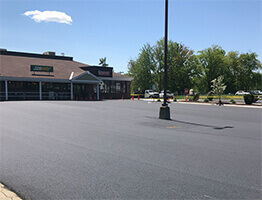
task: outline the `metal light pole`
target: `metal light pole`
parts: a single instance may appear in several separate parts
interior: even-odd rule
[[[165,0],[165,47],[164,52],[165,50],[164,68],[164,102],[160,108],[159,117],[161,119],[170,119],[170,109],[167,104],[166,92],[167,90],[167,81],[168,77],[167,70],[168,66],[167,65],[167,53],[168,49],[167,45],[168,41],[168,0]]]

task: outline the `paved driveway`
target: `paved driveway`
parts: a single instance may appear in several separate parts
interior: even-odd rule
[[[261,198],[261,108],[222,107],[211,105],[193,105],[174,103],[170,104],[172,121],[158,120],[158,115],[160,104],[142,101],[118,100],[98,102],[57,102],[0,102],[0,109],[1,113],[0,124],[1,135],[0,140],[1,149],[0,178],[2,182],[15,190],[26,199],[175,199],[250,199]]]

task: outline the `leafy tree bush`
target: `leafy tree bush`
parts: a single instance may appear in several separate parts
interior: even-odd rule
[[[213,99],[214,92],[213,91],[209,91],[211,92],[208,92],[207,97],[209,101],[212,101]]]
[[[201,64],[202,70],[202,78],[204,83],[205,89],[204,93],[205,92],[206,92],[210,89],[211,85],[211,81],[215,79],[217,77],[222,74],[225,74],[226,68],[225,58],[226,52],[220,46],[216,45],[212,45],[212,47],[210,47],[201,51],[197,52],[199,53],[198,57]]]
[[[244,95],[244,100],[247,105],[250,105],[255,102],[255,96],[252,94],[248,94]]]
[[[201,95],[198,94],[194,94],[193,101],[198,101],[199,100],[199,96]]]
[[[211,101],[213,100],[213,96],[207,96],[207,98],[210,102]]]
[[[259,100],[259,96],[255,95],[254,98],[253,104],[254,103]]]
[[[235,100],[233,99],[231,99],[230,102],[234,104],[236,104]]]
[[[107,67],[108,65],[106,62],[106,57],[102,58],[100,58],[99,61],[99,65],[101,65],[103,67]]]
[[[207,98],[203,100],[205,101],[203,102],[209,102],[209,99]]]

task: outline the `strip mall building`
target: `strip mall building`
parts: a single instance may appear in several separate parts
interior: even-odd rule
[[[86,64],[74,61],[72,57],[55,55],[55,52],[46,52],[42,54],[38,54],[18,52],[8,51],[5,49],[0,49],[0,100],[89,100],[130,98],[130,85],[132,78],[114,72],[112,67],[91,66]]]

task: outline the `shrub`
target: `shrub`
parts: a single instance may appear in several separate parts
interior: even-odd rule
[[[199,99],[199,94],[195,94],[193,98],[193,101],[198,101]]]
[[[233,99],[231,99],[230,102],[234,104],[236,104],[235,100]]]
[[[194,97],[194,95],[189,95],[187,96],[188,100],[189,101],[193,101]]]
[[[213,96],[207,96],[207,98],[210,102],[211,101],[213,100]]]
[[[254,103],[259,100],[259,96],[255,95],[257,96],[254,96],[254,98],[253,103]]]
[[[211,91],[209,93],[208,91],[207,98],[210,102],[211,100],[212,102],[213,98],[214,93],[215,92]]]
[[[247,94],[245,95],[244,96],[244,100],[247,105],[250,105],[256,101],[255,98],[256,97],[252,94]]]
[[[159,99],[157,99],[157,102],[161,102],[161,100]]]
[[[205,101],[203,102],[209,102],[209,99],[207,98],[203,100]]]
[[[178,100],[174,97],[173,101],[176,102]]]

